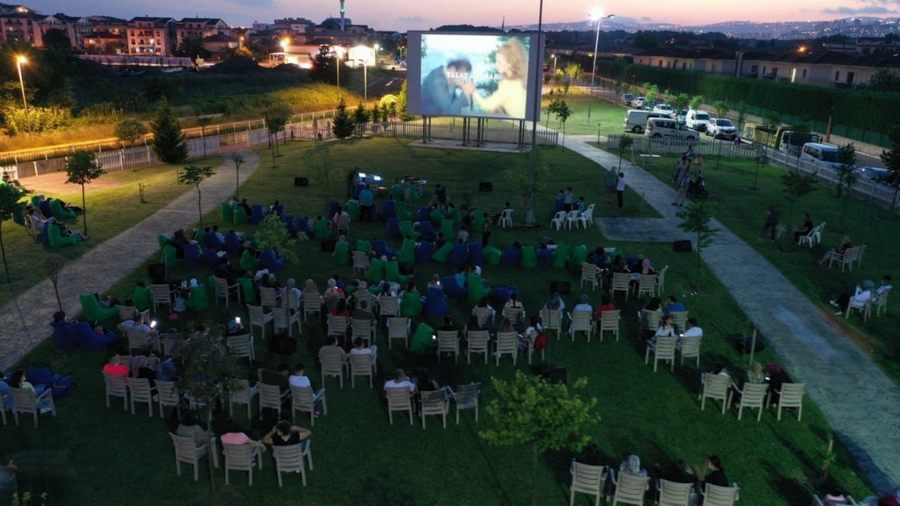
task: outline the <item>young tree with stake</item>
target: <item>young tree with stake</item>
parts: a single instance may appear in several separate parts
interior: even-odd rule
[[[11,283],[10,271],[9,271],[3,238],[3,231],[2,227],[3,223],[14,218],[17,214],[24,213],[25,204],[20,201],[25,194],[25,192],[9,184],[0,185],[0,254],[2,257],[7,284]],[[25,216],[26,220],[31,218]]]
[[[240,166],[246,161],[240,152],[236,152],[231,154],[229,158],[232,163],[234,163],[236,172],[236,177],[235,182],[236,182],[234,195],[237,196],[239,191],[239,176]]]
[[[202,195],[200,185],[202,182],[215,174],[215,170],[209,166],[204,166],[190,165],[185,167],[179,174],[178,179],[179,184],[192,185],[196,188],[198,196],[198,224],[202,227]]]
[[[683,221],[677,226],[686,232],[691,233],[696,235],[697,258],[697,280],[696,287],[699,288],[699,282],[701,270],[701,256],[702,250],[710,245],[714,237],[720,230],[714,229],[709,225],[712,218],[711,214],[703,203],[690,203],[688,207],[676,214]]]
[[[68,160],[65,168],[67,175],[66,183],[80,185],[82,197],[82,216],[84,237],[87,237],[88,233],[87,222],[87,211],[85,190],[85,186],[106,173],[97,161],[95,153],[86,151],[77,151]]]

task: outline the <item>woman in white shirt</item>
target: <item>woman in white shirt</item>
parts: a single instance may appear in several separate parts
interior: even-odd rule
[[[661,317],[658,327],[652,340],[655,344],[657,337],[675,337],[675,329],[672,322],[672,317],[668,315]]]

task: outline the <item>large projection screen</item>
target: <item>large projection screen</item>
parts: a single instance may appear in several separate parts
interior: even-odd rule
[[[539,77],[535,70],[542,61],[542,50],[537,34],[487,34],[432,32],[409,32],[408,37],[408,113],[428,116],[446,116],[525,120],[533,120],[536,81]]]

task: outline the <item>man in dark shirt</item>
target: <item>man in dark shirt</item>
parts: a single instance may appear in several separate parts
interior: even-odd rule
[[[719,486],[726,487],[730,486],[729,482],[725,474],[721,459],[716,455],[710,455],[707,459],[705,472],[705,476],[699,480],[698,486],[702,490],[707,483]]]
[[[269,385],[274,385],[279,387],[282,394],[289,391],[289,379],[290,371],[287,365],[283,364],[279,366],[277,370],[262,368],[258,370],[258,378],[261,383]]]

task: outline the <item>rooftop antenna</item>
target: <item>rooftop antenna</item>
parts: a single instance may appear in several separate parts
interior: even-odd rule
[[[341,32],[345,32],[345,15],[346,11],[345,4],[345,0],[339,0],[340,2],[340,28]]]

